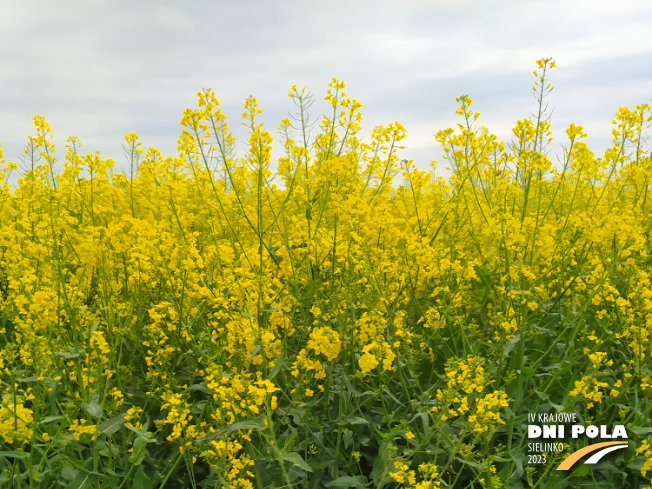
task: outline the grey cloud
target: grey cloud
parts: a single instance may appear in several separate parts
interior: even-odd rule
[[[196,92],[203,87],[214,88],[243,151],[246,132],[239,124],[244,99],[251,93],[259,99],[266,128],[275,136],[278,123],[293,107],[286,95],[289,87],[295,83],[315,93],[314,118],[328,107],[322,99],[332,76],[346,80],[348,94],[364,103],[364,134],[369,134],[374,125],[400,120],[408,130],[406,157],[413,158],[423,168],[442,155],[432,136],[437,130],[457,125],[455,97],[468,93],[481,115],[480,122],[503,139],[510,140],[513,124],[536,109],[530,90],[536,58],[554,56],[559,67],[549,75],[556,88],[550,97],[555,145],[562,140],[563,130],[570,121],[584,125],[598,154],[609,144],[610,122],[618,106],[640,104],[650,99],[652,38],[646,34],[652,26],[651,5],[647,2],[628,2],[615,9],[612,1],[429,1],[306,2],[302,1],[253,2],[199,1],[190,2],[43,0],[30,0],[0,5],[0,142],[4,143],[5,157],[15,161],[31,128],[30,117],[37,113],[44,115],[52,125],[61,154],[66,135],[79,134],[87,152],[98,151],[121,162],[123,134],[133,131],[141,135],[144,146],[156,146],[165,154],[174,154],[182,109],[196,104]]]

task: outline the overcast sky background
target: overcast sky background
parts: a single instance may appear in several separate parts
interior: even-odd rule
[[[368,136],[374,126],[398,120],[408,129],[403,156],[425,169],[434,158],[443,169],[442,152],[432,135],[461,121],[454,114],[457,96],[468,93],[481,115],[479,121],[508,143],[514,123],[537,109],[531,90],[536,59],[553,56],[558,67],[549,73],[555,89],[549,97],[553,137],[551,157],[562,152],[563,131],[571,121],[584,126],[590,148],[599,156],[610,143],[611,122],[618,107],[648,103],[652,98],[652,1],[532,0],[271,1],[194,1],[4,0],[0,4],[0,138],[7,160],[18,161],[28,134],[35,133],[30,117],[40,113],[51,123],[62,165],[66,135],[79,135],[83,153],[99,151],[124,166],[123,135],[132,131],[140,134],[144,147],[155,146],[166,156],[175,154],[183,108],[196,106],[196,92],[203,87],[214,88],[239,142],[239,157],[245,153],[246,131],[240,124],[243,102],[250,93],[258,98],[265,127],[277,139],[279,122],[293,107],[287,89],[295,84],[316,93],[312,116],[317,119],[328,107],[323,98],[331,77],[346,81],[348,95],[363,103],[363,135]]]

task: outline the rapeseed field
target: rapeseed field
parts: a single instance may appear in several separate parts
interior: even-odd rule
[[[115,161],[98,154],[83,154],[80,139],[68,137],[63,161],[58,158],[49,123],[37,115],[20,166],[1,159],[0,188],[0,486],[15,488],[381,488],[479,488],[650,487],[652,422],[652,250],[652,159],[644,132],[652,118],[649,104],[618,109],[613,123],[613,145],[599,158],[586,146],[583,127],[571,123],[563,133],[563,160],[554,164],[549,157],[552,124],[545,110],[553,59],[537,61],[534,116],[516,122],[511,145],[499,141],[481,122],[468,95],[457,98],[460,125],[434,134],[444,151],[448,177],[422,170],[401,155],[405,129],[398,121],[374,129],[367,143],[360,138],[362,104],[348,96],[344,82],[332,79],[325,96],[332,110],[314,123],[309,115],[314,96],[294,86],[289,93],[298,115],[281,121],[276,139],[284,156],[272,163],[273,136],[259,121],[261,111],[254,96],[246,100],[242,119],[249,132],[246,156],[237,157],[234,137],[214,91],[200,90],[196,108],[183,111],[177,156],[165,157],[131,132],[124,137],[129,171],[117,172]],[[529,414],[573,413],[583,425],[625,426],[628,446],[593,465],[581,464],[568,471],[555,470],[566,457],[593,440],[564,437],[562,450],[530,456]],[[17,186],[7,183],[18,172]]]

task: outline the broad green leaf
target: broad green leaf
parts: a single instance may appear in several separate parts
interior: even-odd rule
[[[546,401],[553,407],[558,411],[563,411],[563,406],[561,405],[556,404],[550,400],[549,396],[547,393],[539,391],[538,389],[534,388],[533,387],[534,392],[543,400]]]
[[[110,436],[119,430],[125,422],[125,417],[128,415],[123,413],[115,417],[109,419],[101,423],[98,427],[98,431],[101,435],[103,433]]]
[[[144,471],[142,464],[136,471],[134,476],[132,488],[135,489],[150,489],[153,487],[151,479],[147,475]]]
[[[81,354],[85,353],[86,349],[81,347],[76,347],[78,348],[72,348],[67,352],[56,352],[55,354],[67,359],[71,359],[78,358]]]
[[[280,371],[283,365],[284,356],[282,351],[277,357],[275,361],[274,366],[271,370],[269,375],[268,378],[270,380],[274,379],[276,376]]]
[[[283,460],[290,462],[294,465],[297,466],[307,472],[312,472],[313,470],[307,462],[303,459],[299,453],[295,452],[291,452],[283,456]]]
[[[590,470],[590,466],[585,464],[582,464],[573,471],[572,474],[573,477],[583,477],[589,474]]]
[[[336,461],[338,460],[331,458],[325,458],[317,461],[315,460],[310,460],[309,464],[313,469],[314,470],[318,470],[329,467],[338,462]]]
[[[213,440],[219,438],[223,433],[223,431],[219,430],[218,430],[214,432],[209,432],[206,436],[196,439],[196,443],[200,444],[204,444],[208,443]]]
[[[460,457],[456,457],[457,460],[472,467],[482,471],[487,470],[488,468],[486,464],[480,464],[472,461],[466,460]]]
[[[203,383],[194,384],[190,386],[185,390],[188,391],[200,391],[209,394],[215,394],[215,391],[211,389],[207,386],[205,382],[201,382]]]
[[[66,464],[61,471],[61,476],[67,481],[71,481],[75,479],[79,473],[79,470],[77,469],[73,466],[69,464]]]
[[[354,417],[349,418],[338,424],[345,425],[352,425],[367,424],[371,423],[368,420],[362,417],[358,416],[354,416]]]
[[[509,454],[515,462],[516,472],[516,476],[519,477],[523,475],[524,471],[523,467],[523,463],[525,456],[523,452],[523,449],[519,447],[515,447]]]
[[[236,308],[236,310],[237,310],[243,315],[250,318],[254,318],[256,317],[252,314],[248,313],[245,311],[239,308]]]
[[[0,458],[9,458],[7,457],[23,459],[29,457],[29,453],[28,452],[8,451],[0,451]]]
[[[229,426],[226,431],[227,433],[231,433],[238,430],[243,430],[254,429],[259,430],[265,428],[262,424],[256,421],[252,420],[247,420],[249,421],[244,421],[235,423]]]
[[[90,403],[83,402],[82,405],[83,409],[91,415],[91,416],[96,417],[101,417],[103,414],[103,410],[101,406],[97,403],[98,402],[94,400]]]
[[[531,377],[535,375],[536,371],[531,367],[528,366],[524,367],[522,371],[524,375],[528,376],[526,377]]]
[[[84,472],[80,472],[66,487],[66,489],[87,489],[91,487],[90,474]]]
[[[261,348],[261,344],[259,343],[253,348],[249,362],[249,364],[250,366],[256,356],[259,352]]]
[[[367,478],[361,474],[357,476],[343,476],[336,479],[330,482],[325,484],[326,487],[351,488],[366,488]]]
[[[411,424],[415,419],[420,418],[421,420],[424,428],[424,432],[427,436],[429,434],[430,428],[429,421],[429,417],[428,413],[424,412],[417,412],[410,422]]]
[[[508,341],[504,348],[503,353],[504,356],[508,356],[511,351],[514,347],[520,340],[520,334],[516,334],[512,339]]]
[[[129,462],[134,465],[138,465],[141,464],[144,458],[146,449],[147,441],[144,437],[140,436],[133,442],[133,452],[129,458]]]
[[[57,415],[53,416],[47,416],[41,419],[41,424],[46,424],[63,418],[63,416],[61,415]]]
[[[370,475],[376,486],[381,486],[385,478],[388,477],[389,472],[393,467],[388,456],[388,449],[389,443],[387,442],[383,442],[379,449],[378,455],[375,460]]]

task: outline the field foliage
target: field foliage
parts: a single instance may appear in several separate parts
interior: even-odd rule
[[[241,156],[213,90],[199,91],[197,108],[183,111],[177,157],[164,157],[155,148],[144,150],[137,134],[126,134],[127,172],[117,172],[114,161],[99,154],[82,154],[80,140],[69,136],[63,161],[57,159],[49,124],[37,115],[20,166],[3,161],[5,182],[0,189],[0,486],[38,488],[297,487],[476,488],[642,487],[649,485],[652,396],[652,267],[650,232],[652,228],[652,161],[643,133],[651,119],[649,105],[618,109],[613,125],[613,145],[599,158],[585,145],[583,128],[572,123],[565,131],[562,161],[553,164],[548,156],[552,129],[543,101],[552,89],[547,80],[553,61],[537,61],[534,115],[516,123],[511,144],[503,144],[480,123],[469,96],[458,97],[459,128],[436,132],[451,176],[444,178],[400,158],[405,129],[397,122],[375,128],[367,142],[360,139],[362,104],[347,96],[344,83],[334,79],[328,87],[329,112],[314,123],[308,115],[314,96],[292,86],[295,117],[281,121],[278,138],[285,155],[272,165],[272,135],[262,127],[256,98],[246,99],[242,120],[249,131],[247,153]],[[569,472],[554,471],[564,457],[588,441],[566,439],[567,450],[541,465],[527,464],[527,413],[573,412],[587,425],[627,425],[630,445],[593,466],[581,465]],[[19,171],[17,185],[7,184],[11,172]]]

